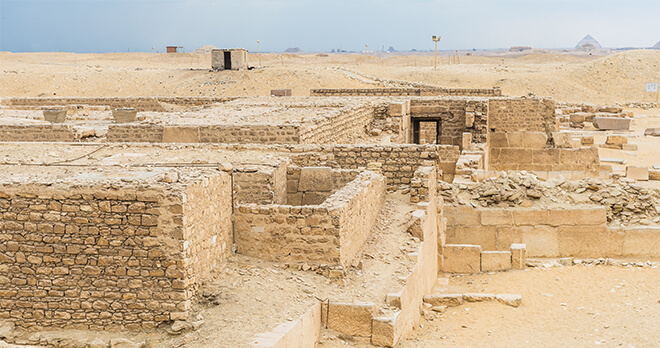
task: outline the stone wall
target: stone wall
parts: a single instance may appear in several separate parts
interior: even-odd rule
[[[423,202],[429,202],[437,193],[437,171],[432,167],[419,167],[414,173],[413,177],[410,184],[411,189],[410,194],[410,201],[414,203]]]
[[[502,96],[501,89],[497,88],[490,89],[472,89],[450,88],[387,88],[343,89],[314,89],[310,90],[310,96]]]
[[[467,206],[445,206],[444,214],[448,218],[446,239],[448,244],[466,244],[479,245],[483,250],[494,251],[509,251],[511,244],[524,243],[527,247],[527,255],[531,257],[587,257],[591,258],[610,257],[656,256],[660,254],[656,248],[660,242],[660,228],[608,228],[605,207],[577,207],[566,209],[477,209]]]
[[[181,106],[202,106],[217,103],[223,103],[237,98],[189,97],[115,97],[99,98],[77,97],[57,97],[55,98],[4,98],[0,99],[0,105],[10,108],[62,106],[75,105],[105,106],[112,109],[117,108],[134,108],[141,112],[145,111],[162,112],[167,111],[164,104],[169,104]]]
[[[0,141],[9,142],[33,142],[37,141],[50,142],[69,142],[74,141],[75,137],[73,126],[67,125],[32,125],[28,126],[8,125],[0,125]]]
[[[239,204],[235,212],[235,240],[239,253],[272,261],[285,262],[305,262],[311,265],[329,264],[334,265],[344,264],[353,258],[366,239],[380,207],[384,195],[385,187],[384,178],[372,172],[364,172],[340,190],[336,192],[320,205],[307,206]]]
[[[326,117],[313,125],[309,125],[305,124],[300,131],[300,143],[309,144],[325,144],[348,143],[354,137],[366,134],[367,127],[371,124],[374,119],[374,106],[362,106],[357,108],[347,110],[343,110],[337,114]]]
[[[437,166],[439,170],[438,175],[443,176],[445,181],[452,181],[456,163],[460,154],[458,147],[442,145],[335,145],[333,146],[314,146],[291,149],[291,158],[294,164],[302,167],[317,166],[327,166],[346,169],[353,169],[366,168],[369,163],[374,162],[381,163],[383,174],[387,178],[387,185],[394,186],[410,183],[415,170],[420,166]]]
[[[286,180],[287,184],[287,199],[286,204],[295,206],[306,205],[318,205],[322,203],[335,192],[354,180],[360,173],[356,170],[339,170],[328,167],[307,167],[303,168],[297,167],[288,167]]]
[[[548,137],[545,132],[540,131],[530,132],[493,132],[488,135],[488,153],[487,170],[496,171],[522,170],[537,171],[565,171],[589,173],[597,176],[598,172],[606,169],[601,166],[597,148],[556,148],[546,147]]]
[[[558,125],[555,115],[555,107],[554,103],[551,99],[523,98],[492,98],[489,100],[488,115],[488,127],[491,132],[545,132],[549,137],[553,131],[558,132]]]
[[[462,146],[463,133],[467,132],[472,134],[473,142],[480,143],[486,142],[488,111],[488,99],[448,98],[442,99],[413,99],[411,102],[411,109],[410,116],[413,120],[422,121],[425,119],[441,119],[440,130],[441,128],[440,140],[440,144]]]
[[[221,263],[229,250],[231,216],[229,175],[224,172],[212,177],[185,185],[163,186],[153,185],[147,190],[134,186],[113,187],[109,185],[95,184],[56,188],[49,185],[0,185],[0,298],[0,318],[13,321],[18,327],[36,329],[52,327],[99,330],[150,329],[164,321],[186,319],[197,283]]]
[[[106,138],[108,142],[154,142],[158,143],[163,141],[163,126],[151,125],[127,125],[122,124],[118,125],[109,125]]]
[[[286,204],[287,200],[287,163],[281,163],[277,165],[238,165],[232,172],[234,191],[234,200],[236,204],[244,204],[248,203],[261,204]]]

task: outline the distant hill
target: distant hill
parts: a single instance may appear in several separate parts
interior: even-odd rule
[[[587,35],[579,42],[578,43],[575,48],[579,50],[589,50],[598,49],[602,48],[602,47],[598,41],[594,39],[591,35]]]

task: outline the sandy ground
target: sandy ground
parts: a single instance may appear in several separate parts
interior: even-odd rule
[[[654,267],[642,268],[599,266],[572,266],[476,275],[451,277],[449,292],[513,293],[522,295],[523,305],[517,309],[497,303],[468,303],[458,307],[449,308],[438,320],[424,323],[398,346],[403,347],[591,347],[595,346],[616,347],[660,347],[660,271]]]
[[[249,64],[260,68],[244,71],[210,72],[210,54],[182,53],[178,54],[122,53],[96,54],[49,53],[16,53],[0,52],[0,97],[19,96],[223,96],[268,96],[271,89],[290,88],[294,95],[306,96],[312,88],[359,88],[388,86],[367,77],[414,82],[444,87],[481,88],[501,87],[504,94],[516,96],[532,93],[564,102],[621,103],[636,101],[657,101],[657,94],[644,92],[644,83],[660,81],[660,50],[635,50],[604,56],[578,54],[555,51],[536,51],[531,53],[497,54],[461,53],[459,65],[444,54],[439,57],[437,69],[433,68],[434,57],[429,53],[413,55],[395,54],[249,54]]]

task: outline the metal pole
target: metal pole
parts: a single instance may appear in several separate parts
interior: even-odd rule
[[[435,51],[434,66],[434,70],[437,70],[437,41],[435,41]]]

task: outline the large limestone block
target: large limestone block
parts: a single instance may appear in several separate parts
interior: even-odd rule
[[[554,132],[553,134],[552,132],[553,141],[556,148],[573,148],[573,140],[572,135],[571,133],[561,132]]]
[[[626,177],[630,179],[644,181],[648,181],[649,179],[649,171],[648,167],[627,166],[626,169]]]
[[[656,136],[660,137],[660,128],[647,128],[644,133],[645,136]]]
[[[577,210],[578,218],[578,223],[581,225],[603,225],[607,223],[606,210],[604,206],[598,206],[600,207],[584,208]]]
[[[443,249],[443,271],[450,273],[479,273],[481,266],[481,246],[475,245],[446,244]]]
[[[481,211],[481,221],[483,225],[492,225],[496,226],[509,225],[513,225],[513,218],[511,210],[497,209],[486,209]]]
[[[478,245],[487,250],[495,250],[496,246],[496,240],[497,230],[496,226],[455,226],[454,228],[450,228],[447,232],[447,241],[451,244],[461,244]]]
[[[594,117],[593,123],[594,127],[600,130],[629,130],[630,128],[631,119],[627,118],[611,117]]]
[[[47,109],[43,110],[43,115],[45,120],[52,123],[61,123],[65,122],[67,114],[67,110],[63,109]]]
[[[594,258],[619,256],[623,253],[624,237],[625,234],[621,231],[610,229],[604,226],[562,226],[557,228],[558,234],[559,249],[560,257],[583,257]]]
[[[329,311],[327,302],[322,303],[321,316],[321,322],[327,324],[329,328],[351,336],[366,337],[371,337],[373,314],[375,310],[375,303],[334,303],[330,301]]]
[[[545,147],[548,139],[546,133],[542,132],[527,132],[523,133],[522,142],[522,147],[527,148],[532,148],[541,149]]]
[[[190,127],[168,126],[163,127],[163,143],[199,143],[199,127]]]
[[[513,210],[513,217],[515,225],[519,226],[524,225],[529,225],[533,226],[538,225],[547,225],[548,221],[549,215],[547,210],[536,209],[532,209],[528,210],[527,209],[523,210]]]
[[[390,103],[388,107],[388,114],[391,116],[398,116],[398,117],[406,115],[410,113],[410,102],[409,100],[407,101]]]
[[[481,271],[484,272],[495,271],[499,271],[511,269],[512,265],[511,258],[511,251],[482,251],[481,256]]]
[[[649,170],[649,180],[660,180],[660,170]]]
[[[310,191],[325,192],[332,191],[333,187],[332,169],[329,167],[305,167],[301,169],[298,191]]]
[[[428,303],[432,306],[445,306],[449,307],[458,306],[464,303],[464,299],[462,294],[432,294],[424,296],[423,301],[424,303]]]
[[[523,230],[522,241],[527,247],[527,252],[530,257],[557,257],[559,254],[559,246],[557,229],[549,226],[538,226]]]
[[[112,111],[112,115],[115,122],[116,123],[125,123],[132,122],[136,121],[137,110],[133,108],[118,108],[120,109],[115,109]]]
[[[611,145],[627,144],[628,142],[628,138],[624,136],[618,135],[608,135],[607,137],[606,144]]]
[[[487,136],[487,144],[492,148],[502,148],[509,147],[508,139],[507,137],[507,133],[501,132],[490,132]]]
[[[397,343],[401,335],[400,325],[397,325],[397,320],[401,312],[397,311],[389,315],[375,318],[374,317],[372,324],[372,328],[371,343],[376,346],[385,347],[394,347]]]
[[[639,227],[627,229],[625,231],[623,256],[627,256],[660,257],[660,228],[656,227]]]

